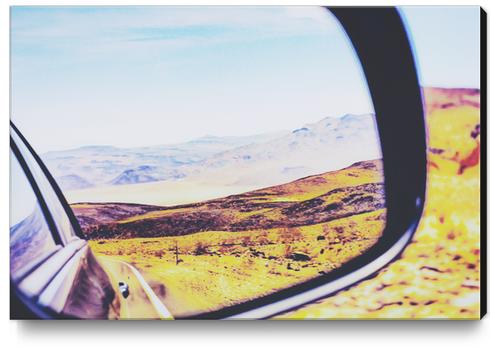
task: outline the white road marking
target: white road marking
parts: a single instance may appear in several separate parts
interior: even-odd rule
[[[115,260],[104,258],[109,261],[120,263],[129,267],[138,280],[153,306],[161,319],[173,319],[172,315],[158,297],[145,280],[141,274],[136,268],[129,264],[125,262],[119,260]]]

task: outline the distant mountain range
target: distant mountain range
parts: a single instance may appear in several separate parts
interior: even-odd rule
[[[381,158],[375,122],[372,115],[349,115],[338,118],[325,118],[319,121],[294,130],[253,136],[231,137],[206,136],[190,141],[178,144],[131,148],[121,148],[110,146],[88,146],[70,150],[45,153],[42,157],[48,167],[64,190],[76,190],[104,186],[115,186],[162,181],[180,181],[188,179],[205,184],[211,182],[231,186],[235,185],[260,186],[264,187],[283,183],[306,176],[339,169],[358,161]]]
[[[179,179],[184,177],[183,168],[193,163],[198,163],[218,153],[248,144],[266,142],[284,133],[274,133],[264,135],[237,137],[227,137],[205,136],[185,143],[131,148],[122,148],[111,146],[89,146],[68,150],[46,152],[41,157],[64,190],[83,189],[96,186],[129,184]]]

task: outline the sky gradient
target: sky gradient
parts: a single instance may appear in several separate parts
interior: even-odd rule
[[[39,152],[83,146],[104,144],[127,147],[179,142],[206,135],[245,135],[297,128],[328,116],[335,117],[350,113],[367,113],[373,111],[364,78],[350,44],[332,15],[320,8],[306,7],[13,7],[11,11],[11,43],[12,119]],[[479,87],[479,9],[475,7],[411,7],[402,9],[416,52],[421,84],[429,86],[460,87]]]

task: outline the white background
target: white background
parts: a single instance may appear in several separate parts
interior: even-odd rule
[[[270,4],[274,5],[289,4],[356,5],[395,5],[387,1],[252,1],[152,1],[144,0],[142,2],[130,1],[22,1],[2,0],[0,7],[0,199],[0,228],[1,232],[0,245],[0,346],[82,346],[89,347],[114,345],[139,347],[180,345],[208,346],[276,346],[280,347],[293,346],[309,347],[324,346],[342,346],[355,345],[364,347],[373,346],[477,346],[488,345],[490,338],[490,323],[488,317],[481,322],[461,321],[366,321],[349,322],[345,321],[269,322],[95,322],[16,322],[9,321],[8,252],[8,164],[9,74],[9,6],[23,4],[42,5],[135,4]],[[449,1],[405,1],[396,4],[405,5],[449,5],[480,5],[488,9],[490,0],[482,0],[478,2]]]

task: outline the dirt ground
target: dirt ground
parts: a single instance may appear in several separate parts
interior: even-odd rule
[[[480,159],[480,128],[479,92],[461,90],[448,93],[429,90],[426,94],[426,103],[431,112],[428,117],[429,149],[429,173],[425,212],[412,243],[405,250],[401,258],[380,272],[376,277],[331,297],[277,317],[279,319],[417,319],[477,319],[480,315]]]

